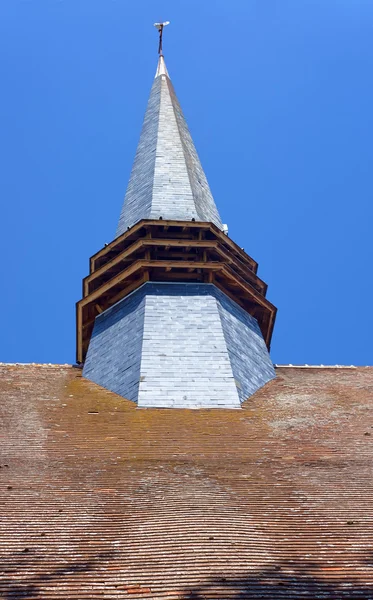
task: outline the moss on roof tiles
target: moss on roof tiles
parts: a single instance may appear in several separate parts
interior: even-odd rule
[[[67,366],[0,366],[2,456],[0,463],[0,493],[4,523],[0,543],[2,570],[0,593],[6,598],[175,598],[366,598],[373,597],[372,540],[373,536],[372,483],[371,469],[373,454],[373,368],[339,369],[317,369],[277,368],[277,377],[244,403],[242,411],[137,409],[135,405],[81,378],[80,371]]]

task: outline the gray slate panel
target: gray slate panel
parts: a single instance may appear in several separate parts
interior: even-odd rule
[[[151,284],[147,289],[141,371],[138,404],[143,407],[176,407],[187,408],[210,407],[239,408],[240,404],[233,376],[217,306],[216,299],[207,286],[194,284]]]
[[[217,288],[216,296],[226,344],[233,373],[241,403],[266,383],[275,377],[275,371],[257,321]]]
[[[140,375],[145,304],[145,295],[140,289],[140,293],[134,294],[99,315],[96,319],[83,370],[83,376],[92,381],[132,401],[137,401]]]
[[[156,77],[152,87],[139,142],[117,229],[116,236],[120,235],[130,227],[143,218],[182,220],[196,220],[212,222],[222,229],[222,223],[180,106],[170,79],[167,75],[161,74]]]
[[[238,408],[243,401],[276,375],[256,320],[212,284],[164,283],[149,282],[119,303],[96,318],[83,375],[89,379],[129,399],[137,402],[140,407],[209,408]]]
[[[116,233],[116,237],[140,220],[144,218],[149,218],[152,204],[156,152],[158,133],[158,125],[160,105],[161,85],[161,80],[159,76],[154,82],[148,103],[141,134],[135,157],[129,182]]]

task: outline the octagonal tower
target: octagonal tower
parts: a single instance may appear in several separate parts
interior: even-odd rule
[[[239,408],[246,399],[276,375],[268,353],[277,309],[266,299],[267,286],[257,275],[257,263],[232,241],[226,234],[167,70],[161,54],[150,95],[138,146],[114,241],[108,244],[90,259],[90,273],[83,281],[83,297],[77,304],[77,362],[84,364],[83,376],[145,407],[214,408]]]

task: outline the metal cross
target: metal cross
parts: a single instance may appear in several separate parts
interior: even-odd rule
[[[167,22],[161,23],[155,23],[154,26],[158,29],[159,35],[159,41],[158,54],[161,56],[163,56],[163,44],[162,46],[163,40],[163,28],[171,23],[168,20]]]

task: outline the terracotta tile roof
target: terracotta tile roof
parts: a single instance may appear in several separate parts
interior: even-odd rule
[[[241,411],[142,410],[82,378],[80,371],[69,366],[5,365],[0,367],[2,441],[0,483],[2,526],[1,549],[1,598],[85,599],[160,598],[174,599],[311,598],[373,598],[373,508],[372,504],[373,412],[373,368],[277,368],[278,377],[251,398]]]

